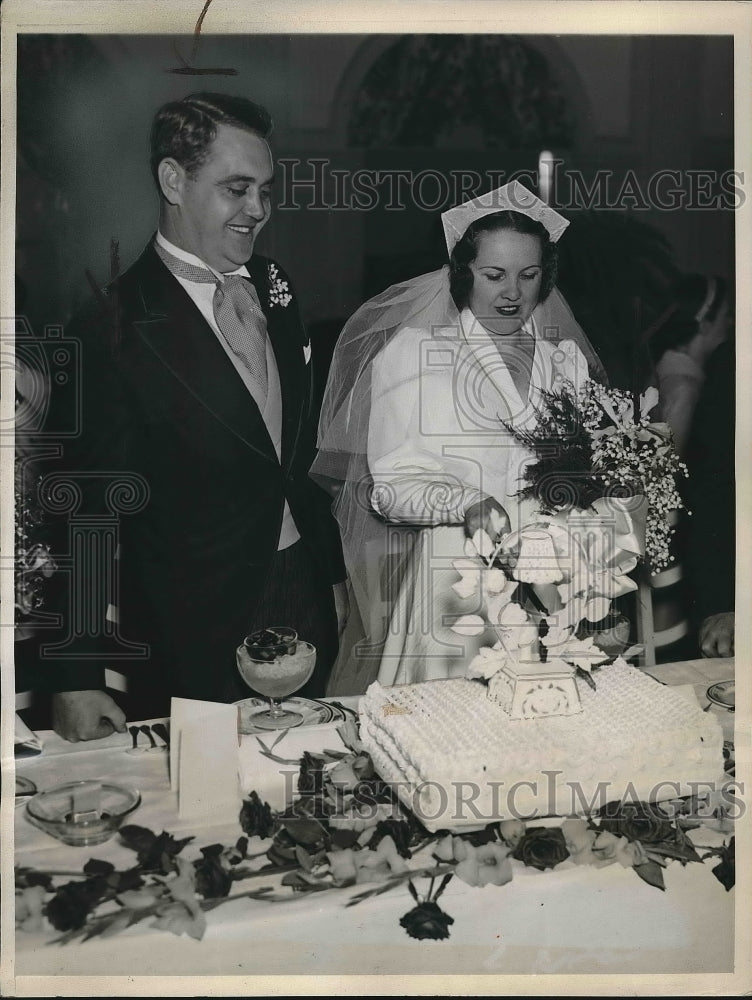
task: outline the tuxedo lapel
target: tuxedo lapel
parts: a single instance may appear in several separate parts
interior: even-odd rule
[[[171,375],[181,383],[205,409],[254,451],[276,463],[276,453],[258,407],[215,335],[190,297],[163,265],[153,250],[149,247],[139,262],[142,266],[136,274],[142,315],[133,319],[133,324],[144,342]]]
[[[289,467],[293,459],[311,394],[308,382],[310,369],[304,362],[303,345],[303,332],[298,310],[294,299],[285,306],[270,301],[269,261],[265,258],[253,256],[247,266],[267,320],[267,330],[277,364],[281,388],[283,421],[282,428],[281,463],[285,470]]]

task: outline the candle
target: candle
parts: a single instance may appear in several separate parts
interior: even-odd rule
[[[539,175],[539,191],[541,199],[550,205],[553,185],[554,159],[552,152],[545,150],[540,153],[538,169]]]
[[[71,822],[76,823],[85,823],[100,819],[101,813],[102,784],[96,780],[78,785],[72,789],[72,813],[70,814]]]

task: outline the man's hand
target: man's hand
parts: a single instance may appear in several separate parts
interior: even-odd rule
[[[735,616],[733,612],[724,612],[707,617],[703,622],[699,631],[699,643],[703,656],[710,657],[729,657],[734,655],[735,623]]]
[[[55,693],[52,697],[52,718],[53,728],[63,739],[73,742],[103,738],[110,735],[113,731],[125,732],[125,715],[113,699],[102,690],[86,690]]]
[[[333,585],[333,591],[335,608],[338,626],[338,636],[341,639],[348,621],[350,609],[348,586],[347,581]]]
[[[488,497],[468,508],[465,514],[465,532],[470,539],[478,530],[483,529],[494,542],[511,530],[511,525],[507,512],[494,498]]]

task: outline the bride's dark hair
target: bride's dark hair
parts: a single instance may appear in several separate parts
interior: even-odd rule
[[[478,239],[481,234],[505,230],[536,236],[540,240],[542,256],[541,262],[542,274],[539,302],[544,302],[556,284],[558,265],[558,256],[556,244],[550,241],[548,232],[541,223],[522,213],[511,210],[505,210],[482,217],[471,224],[452,250],[449,261],[451,294],[458,309],[462,309],[467,305],[473,284],[473,276],[469,265],[477,258],[478,248]]]

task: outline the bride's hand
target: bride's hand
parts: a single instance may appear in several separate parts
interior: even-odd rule
[[[466,535],[471,539],[479,529],[483,529],[494,542],[511,530],[511,526],[507,511],[494,499],[489,497],[478,502],[467,509],[464,524]]]

